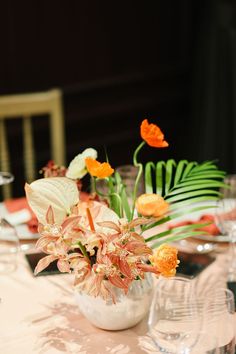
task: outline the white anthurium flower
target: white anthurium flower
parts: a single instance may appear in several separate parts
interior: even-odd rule
[[[89,228],[89,221],[87,215],[87,208],[89,208],[94,224],[95,228],[97,232],[105,232],[112,233],[111,229],[104,227],[99,226],[97,223],[106,221],[110,221],[115,223],[118,224],[119,222],[119,218],[117,214],[107,206],[96,201],[92,201],[88,202],[79,202],[77,206],[78,210],[78,215],[81,216],[80,223],[82,225],[87,228]]]
[[[97,152],[95,149],[91,148],[86,148],[82,153],[77,155],[70,163],[68,169],[66,173],[66,177],[73,179],[79,179],[83,178],[86,174],[87,173],[87,169],[85,163],[85,159],[88,157],[90,157],[94,159],[97,159]]]
[[[66,216],[70,215],[71,208],[78,203],[79,199],[79,194],[76,182],[72,180],[65,177],[52,177],[50,178],[45,178],[39,179],[35,181],[30,184],[25,183],[25,190],[27,199],[29,204],[31,208],[35,214],[39,222],[45,224],[46,222],[46,214],[50,205],[52,207],[54,214],[55,223],[61,224]]]

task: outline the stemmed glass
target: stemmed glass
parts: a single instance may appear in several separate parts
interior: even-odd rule
[[[5,185],[11,183],[14,179],[14,177],[12,173],[8,172],[0,172],[0,186],[3,185]]]
[[[202,317],[199,313],[192,280],[182,277],[167,278],[158,279],[150,311],[148,322],[149,334],[158,350],[167,353],[181,354],[190,353],[197,343],[200,334]]]
[[[0,274],[8,274],[16,269],[17,259],[17,255],[19,248],[19,239],[15,227],[12,225],[0,215]],[[14,180],[14,176],[8,172],[0,172],[0,186],[5,185],[10,183]]]
[[[203,316],[202,329],[199,341],[201,348],[201,353],[222,353],[235,354],[235,329],[234,320],[235,312],[234,295],[231,290],[224,288],[216,287],[205,292],[201,290],[201,294],[197,295],[197,301],[199,310]]]
[[[229,262],[228,276],[228,280],[236,281],[236,175],[231,175],[225,178],[225,182],[228,186],[228,188],[222,188],[221,190],[222,198],[217,204],[215,216],[215,221],[218,227],[223,235],[228,235],[230,243],[230,256],[228,260]]]

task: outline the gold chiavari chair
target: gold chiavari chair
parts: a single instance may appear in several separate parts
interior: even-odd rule
[[[50,128],[51,150],[49,157],[55,161],[58,165],[65,165],[65,141],[64,122],[61,92],[59,89],[54,89],[46,92],[32,93],[27,94],[7,95],[0,97],[0,171],[11,171],[11,159],[7,137],[7,133],[6,120],[20,118],[22,121],[23,147],[23,157],[24,163],[25,179],[29,182],[35,179],[36,170],[35,167],[35,157],[36,153],[34,143],[32,128],[32,117],[47,115],[50,120]],[[12,197],[12,192],[11,185],[3,186],[3,195],[4,199]]]

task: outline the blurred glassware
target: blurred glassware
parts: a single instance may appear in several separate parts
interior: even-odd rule
[[[138,167],[131,165],[122,165],[117,167],[116,172],[118,172],[121,178],[124,185],[125,185],[126,189],[127,196],[130,201],[132,201],[135,183],[137,176],[139,170]],[[137,192],[137,197],[142,194],[143,194],[145,189],[144,186],[144,180],[143,175],[142,175],[139,182]]]
[[[199,339],[199,343],[202,349],[201,353],[219,353],[235,354],[235,314],[234,295],[229,289],[223,288],[214,288],[214,289],[203,291],[197,297],[199,310],[203,316],[201,335]]]
[[[162,278],[157,281],[157,283],[150,311],[148,322],[149,334],[158,350],[162,352],[179,354],[190,353],[197,343],[201,330],[202,318],[199,313],[197,303],[195,299],[195,293],[192,280],[184,277],[175,277],[171,278]]]
[[[6,274],[11,272],[15,270],[17,265],[17,256],[19,249],[19,239],[15,227],[0,215],[0,274]],[[0,186],[7,185],[13,181],[14,177],[12,173],[8,172],[4,172],[0,171]]]
[[[138,172],[138,167],[136,167],[132,165],[121,165],[116,168],[116,172],[118,172],[121,178],[122,182],[126,188],[126,192],[128,199],[132,205],[132,200],[134,189],[136,179]],[[109,192],[108,183],[106,179],[97,179],[96,184],[97,191],[105,196]],[[137,196],[138,196],[144,193],[144,179],[142,175],[138,185]],[[94,189],[91,191],[94,192]]]
[[[220,189],[221,193],[223,193],[224,198],[231,198],[236,199],[236,174],[230,174],[232,175],[227,175],[224,179],[224,183],[225,183],[231,188],[222,188]]]
[[[228,279],[232,281],[236,281],[236,175],[230,175],[225,178],[224,182],[228,185],[228,188],[221,188],[222,199],[218,201],[216,209],[215,218],[216,225],[217,225],[223,235],[229,235],[230,245],[228,261]]]
[[[19,249],[19,240],[15,227],[11,225],[8,221],[3,218],[0,218],[0,274],[7,274],[14,271],[16,269],[17,263],[17,256]]]
[[[14,179],[14,177],[12,173],[8,172],[0,172],[0,186],[3,185],[5,185],[11,183]]]

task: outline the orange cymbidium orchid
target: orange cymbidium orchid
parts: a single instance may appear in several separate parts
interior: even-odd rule
[[[163,244],[156,249],[155,248],[153,255],[150,256],[149,259],[154,267],[155,267],[160,274],[166,277],[170,277],[175,275],[176,273],[176,269],[178,265],[180,262],[177,257],[178,251],[177,249],[167,244]]]
[[[135,205],[138,212],[140,214],[147,217],[153,216],[154,217],[160,217],[166,214],[169,208],[169,204],[164,200],[164,198],[157,194],[143,194],[137,198]]]
[[[164,135],[161,130],[157,125],[153,124],[149,124],[148,120],[146,119],[144,120],[143,120],[140,127],[140,131],[142,139],[149,145],[152,147],[162,148],[167,147],[168,147],[169,143],[164,140]]]
[[[89,158],[89,157],[85,159],[85,162],[87,169],[91,176],[101,178],[105,178],[110,176],[114,173],[114,169],[110,166],[110,164],[106,162],[102,163],[92,158]]]

